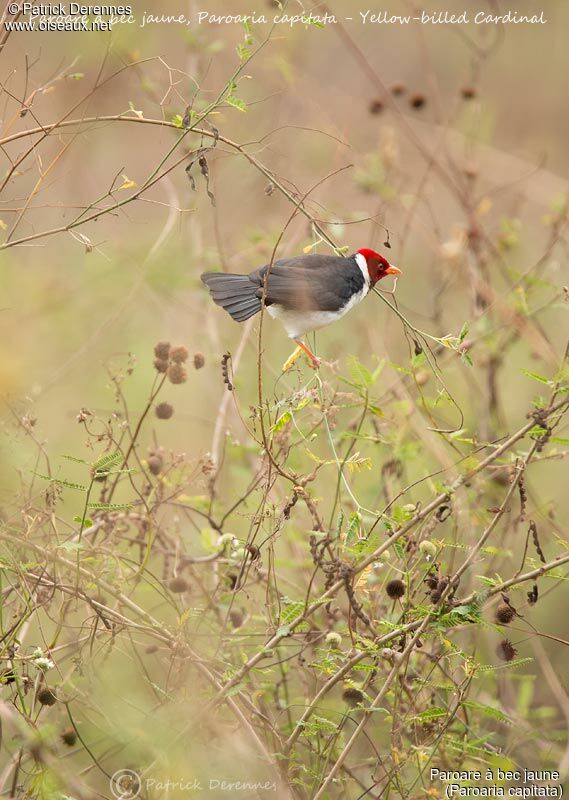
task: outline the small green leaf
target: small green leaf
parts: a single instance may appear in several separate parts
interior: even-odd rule
[[[348,547],[352,545],[359,537],[359,533],[362,520],[362,517],[360,513],[356,511],[351,514],[349,519],[345,542]]]
[[[242,112],[246,112],[247,108],[246,103],[241,99],[234,96],[230,94],[225,98],[227,103],[232,107]]]
[[[93,503],[89,503],[88,507],[92,509],[104,511],[111,511],[128,510],[132,508],[132,504],[126,503],[99,503],[95,502]]]
[[[286,411],[285,413],[281,415],[274,425],[272,431],[273,433],[277,433],[283,429],[292,419],[292,415],[290,411]]]
[[[469,330],[469,325],[466,321],[463,325],[459,334],[459,342],[463,342],[467,335]]]
[[[537,381],[545,384],[549,385],[552,383],[546,378],[538,374],[525,369],[521,369],[521,372],[525,375]]]
[[[83,518],[80,514],[73,517],[73,521],[81,525],[82,523],[83,529],[87,529],[93,526],[93,520],[88,517]]]

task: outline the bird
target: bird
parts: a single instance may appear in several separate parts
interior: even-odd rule
[[[380,254],[369,248],[361,248],[348,257],[334,255],[306,254],[296,257],[280,259],[246,274],[233,274],[217,272],[202,273],[201,279],[209,291],[214,302],[225,310],[236,322],[243,322],[258,313],[264,304],[269,315],[282,323],[288,335],[298,346],[283,366],[283,373],[288,370],[303,351],[307,355],[310,368],[317,369],[321,363],[303,340],[306,334],[330,324],[341,318],[364,298],[379,280],[389,275],[399,276],[401,271]]]

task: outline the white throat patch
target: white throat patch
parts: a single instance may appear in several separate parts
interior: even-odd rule
[[[367,261],[364,255],[360,253],[355,253],[355,260],[357,264],[363,275],[366,287],[366,294],[370,287],[370,279]]]

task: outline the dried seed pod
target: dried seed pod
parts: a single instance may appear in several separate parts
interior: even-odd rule
[[[393,84],[391,88],[391,92],[394,97],[398,97],[403,95],[406,91],[406,87],[404,83],[400,82],[396,82],[398,83]]]
[[[527,492],[525,486],[525,481],[523,472],[520,472],[518,483],[518,489],[520,500],[520,521],[525,521],[526,517],[527,503]]]
[[[69,727],[62,731],[61,735],[61,739],[63,743],[70,747],[75,745],[77,740],[77,736],[76,732],[73,727]]]
[[[168,360],[170,353],[170,343],[165,341],[161,341],[156,344],[154,348],[154,354],[157,359],[164,360]]]
[[[477,92],[475,88],[471,86],[464,86],[461,90],[461,95],[464,100],[471,100],[476,98]]]
[[[153,363],[156,370],[160,373],[166,373],[168,369],[169,365],[169,361],[167,360],[156,358]]]
[[[384,104],[382,100],[378,98],[372,100],[369,104],[368,109],[370,114],[375,115],[380,114],[384,109]]]
[[[230,365],[231,359],[231,354],[227,351],[222,357],[221,364],[223,381],[227,386],[228,391],[233,391],[233,385],[230,379],[229,374]]]
[[[171,348],[169,356],[171,361],[175,363],[185,363],[189,357],[189,353],[187,348],[182,345]]]
[[[545,556],[540,544],[538,536],[538,531],[536,523],[532,520],[529,524],[529,533],[531,534],[533,543],[540,560],[543,564],[547,563]]]
[[[235,629],[240,628],[243,623],[244,619],[243,612],[236,610],[232,610],[229,615],[230,620],[232,625]]]
[[[173,415],[174,411],[174,407],[170,404],[166,402],[162,402],[156,406],[155,410],[156,418],[164,420],[170,419]]]
[[[418,110],[422,109],[426,104],[426,99],[424,95],[420,94],[415,94],[409,100],[410,104],[413,109]]]
[[[54,692],[48,687],[44,686],[39,690],[37,694],[37,698],[38,702],[42,705],[48,706],[52,706],[57,702],[57,698]]]
[[[537,583],[534,583],[532,589],[527,592],[527,596],[528,604],[535,605],[538,601],[539,596]]]
[[[204,367],[205,363],[205,359],[204,355],[200,352],[198,352],[194,354],[193,363],[195,369],[198,370]]]
[[[502,603],[497,606],[495,613],[495,619],[497,623],[502,624],[508,624],[512,621],[515,616],[515,611],[512,606],[507,603]]]
[[[517,654],[517,651],[509,640],[503,639],[498,645],[496,649],[496,653],[498,657],[502,660],[507,662],[513,660]]]
[[[149,469],[152,474],[156,476],[160,474],[162,470],[163,466],[163,459],[161,454],[154,452],[149,455],[147,459],[147,464]]]
[[[438,522],[441,523],[445,521],[452,513],[452,507],[449,505],[441,505],[437,510],[435,515]]]
[[[363,702],[365,696],[361,690],[357,688],[353,687],[346,687],[342,694],[342,699],[352,707],[354,707]]]
[[[185,592],[189,589],[189,585],[187,581],[181,576],[176,576],[171,579],[168,583],[168,588],[172,593],[176,594]]]
[[[387,583],[386,587],[386,592],[388,596],[392,599],[398,599],[404,596],[405,592],[405,586],[404,582],[400,579],[393,579]]]
[[[184,383],[187,379],[187,372],[183,365],[179,363],[173,363],[168,369],[168,378],[172,384],[176,384],[175,385]]]
[[[260,550],[258,546],[251,544],[247,544],[245,548],[251,557],[251,561],[256,561],[260,556]]]

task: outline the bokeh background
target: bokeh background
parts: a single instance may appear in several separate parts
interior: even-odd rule
[[[523,370],[551,379],[559,369],[568,336],[563,286],[568,283],[566,227],[568,114],[567,97],[569,9],[564,1],[517,2],[518,14],[545,13],[546,25],[361,25],[356,1],[331,0],[327,11],[354,21],[328,27],[251,25],[253,57],[243,68],[234,91],[244,108],[223,103],[207,118],[225,138],[256,158],[296,196],[311,191],[306,206],[338,244],[350,252],[367,245],[383,252],[404,271],[396,292],[400,310],[419,328],[440,337],[470,325],[472,368],[455,356],[444,362],[444,377],[465,415],[464,430],[483,439],[498,438],[522,425],[533,398],[546,391]],[[240,409],[256,404],[258,339],[254,325],[248,335],[210,302],[198,275],[205,270],[248,271],[268,261],[294,207],[248,159],[225,141],[207,153],[212,204],[198,165],[193,165],[194,192],[182,163],[140,198],[83,226],[5,247],[0,254],[0,389],[3,395],[0,500],[4,521],[13,525],[39,456],[27,424],[60,475],[77,480],[82,467],[61,460],[65,454],[91,461],[97,454],[76,417],[82,407],[105,419],[117,408],[111,375],[134,368],[124,387],[133,419],[143,410],[154,375],[152,349],[159,339],[183,344],[206,359],[183,386],[167,386],[164,397],[176,406],[172,424],[151,421],[143,443],[200,460],[220,447],[215,425],[225,393],[219,363],[223,352],[241,347],[237,378]],[[189,103],[198,112],[217,97],[239,64],[237,49],[247,32],[238,24],[187,26],[165,23],[118,25],[112,33],[12,33],[0,54],[2,138],[63,119],[124,115],[168,121],[182,117]],[[33,148],[37,134],[3,144],[1,175],[30,147],[31,151],[3,187],[0,203],[0,244],[67,225],[85,207],[124,199],[146,180],[177,140],[178,128],[100,120],[59,130]],[[403,368],[413,358],[400,320],[374,295],[334,328],[318,333],[317,352],[330,363],[330,381],[339,381],[354,355],[371,370],[385,358],[380,395],[399,391]],[[536,466],[531,478],[531,502],[551,558],[558,552],[558,536],[569,511],[561,441],[554,457]],[[302,373],[279,376],[290,346],[280,327],[265,323],[263,368],[269,396],[282,399],[303,385]],[[134,0],[133,13],[140,22],[143,14],[275,13],[276,5],[236,2],[163,4]],[[428,458],[408,465],[410,478],[450,461],[425,416],[409,425]],[[563,580],[532,616],[532,624],[568,639]],[[278,255],[298,254],[310,245],[324,253],[307,219],[297,214],[279,243]],[[246,482],[253,457],[246,448],[219,480],[217,490],[229,504]],[[492,291],[484,298],[475,295],[470,243],[475,236],[487,255],[482,283]],[[566,657],[563,645],[543,644],[566,699]],[[504,4],[446,0],[443,11],[504,13]],[[559,698],[543,680],[530,700],[557,719]],[[114,699],[133,686],[133,665],[128,659],[115,669]],[[247,443],[247,433],[232,402],[224,423],[234,443]],[[162,709],[155,722],[161,732],[184,726]],[[458,424],[455,409],[445,405],[437,419],[444,427]],[[393,1],[383,8],[392,14],[408,14],[413,4]],[[81,511],[80,499],[65,494],[67,519]],[[301,543],[282,566],[294,575],[294,557],[307,557]],[[118,75],[90,94],[95,82],[123,68]],[[181,148],[199,147],[203,138],[194,135]],[[518,684],[504,695],[514,707]],[[488,362],[498,364],[492,387]],[[116,726],[127,725],[123,705]],[[107,719],[112,718],[113,702],[105,702]],[[432,375],[427,389],[437,392]]]

